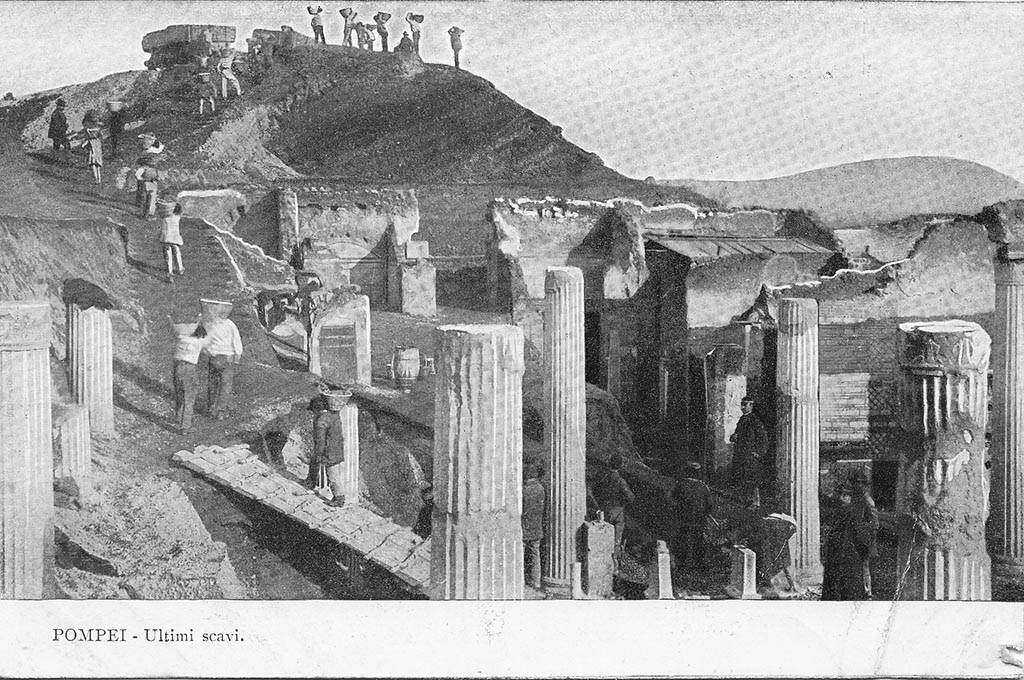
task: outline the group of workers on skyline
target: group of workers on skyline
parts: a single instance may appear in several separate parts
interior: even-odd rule
[[[349,6],[338,11],[344,21],[342,46],[353,47],[352,34],[356,34],[357,48],[374,52],[375,34],[381,38],[381,52],[389,52],[389,32],[386,24],[393,17],[390,13],[379,11],[373,17],[374,24],[365,23],[356,21],[358,13]],[[420,54],[421,29],[424,19],[423,15],[410,12],[404,17],[409,26],[409,31],[403,31],[402,38],[393,51]],[[323,6],[307,6],[307,12],[312,16],[311,25],[314,35],[314,44],[325,44]],[[448,31],[456,69],[460,69],[460,53],[462,49],[462,35],[465,31],[457,26],[452,26]]]

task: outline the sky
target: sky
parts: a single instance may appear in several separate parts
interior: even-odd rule
[[[392,42],[400,37],[407,11],[425,14],[421,54],[427,62],[451,63],[447,29],[454,24],[464,29],[462,67],[493,82],[498,89],[563,129],[566,139],[600,155],[607,165],[631,177],[727,179],[768,178],[863,159],[917,155],[950,156],[980,162],[1024,181],[1024,4],[804,2],[389,2],[324,2],[327,42],[341,42],[341,7],[352,6],[366,22],[378,11],[390,11]],[[0,1],[0,90],[20,94],[96,79],[112,72],[143,68],[142,35],[178,22],[236,25],[241,50],[254,27],[279,28],[283,23],[311,35],[305,2],[209,0],[19,2]]]

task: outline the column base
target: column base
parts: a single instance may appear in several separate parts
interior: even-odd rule
[[[816,565],[814,566],[799,568],[794,570],[794,577],[799,586],[808,587],[820,587],[823,583],[823,565]]]
[[[543,590],[550,595],[559,598],[571,599],[572,595],[572,585],[570,580],[564,580],[551,577],[542,577],[541,582]]]
[[[993,575],[1004,578],[1015,579],[1024,579],[1024,558],[1016,558],[992,555],[991,559]]]

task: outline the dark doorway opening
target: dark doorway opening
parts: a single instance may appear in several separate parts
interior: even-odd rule
[[[585,379],[587,383],[605,388],[604,382],[600,380],[601,374],[601,333],[600,312],[593,311],[584,313],[585,355]]]

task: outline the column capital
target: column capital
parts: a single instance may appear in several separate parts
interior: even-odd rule
[[[1015,247],[1007,246],[1000,247],[994,259],[994,277],[996,285],[1011,286],[1024,286],[1024,244],[1019,244]]]
[[[49,347],[51,335],[50,309],[48,301],[10,301],[0,303],[0,350],[16,350],[43,349]]]

